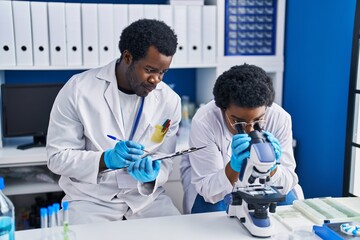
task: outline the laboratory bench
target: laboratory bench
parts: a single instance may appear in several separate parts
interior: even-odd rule
[[[225,212],[213,212],[207,213],[163,217],[132,220],[97,223],[92,224],[72,225],[69,228],[76,237],[76,240],[121,239],[142,239],[151,240],[170,239],[174,240],[193,239],[200,239],[213,240],[224,239],[229,240],[233,239],[239,240],[254,239],[240,222],[237,218],[231,218],[227,216]],[[16,240],[41,239],[51,231],[54,233],[63,231],[61,227],[50,229],[37,229],[21,231],[17,231],[15,235]],[[275,227],[275,236],[286,236],[295,233],[275,218],[274,214],[270,214],[271,220]],[[360,212],[360,198],[336,198],[336,200],[357,212]],[[313,226],[305,225],[301,230],[311,232]],[[277,211],[288,208],[290,206],[278,206]],[[312,239],[321,239],[314,236]],[[284,240],[289,238],[280,238]]]
[[[238,219],[228,217],[225,212],[208,213],[163,217],[132,220],[109,222],[104,223],[88,224],[69,226],[76,236],[76,240],[123,239],[140,239],[153,240],[170,239],[174,240],[195,239],[217,240],[222,239],[230,240],[233,239],[240,240],[253,239],[244,227],[243,227]],[[15,240],[26,240],[31,239],[36,240],[40,240],[44,235],[43,229],[34,229],[36,230],[16,231]],[[289,231],[276,221],[277,230],[283,232]],[[62,229],[58,226],[54,231]]]

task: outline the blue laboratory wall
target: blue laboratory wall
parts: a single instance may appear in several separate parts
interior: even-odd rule
[[[17,84],[40,83],[55,83],[57,82],[64,83],[73,75],[82,72],[83,70],[22,70],[10,70],[5,71],[5,83],[10,84]],[[195,97],[196,91],[195,89],[196,85],[196,69],[170,69],[164,76],[163,81],[171,86],[180,96],[185,95],[190,96],[190,101],[195,102],[196,96]]]
[[[347,109],[353,26],[356,0],[321,0],[317,1],[307,0],[298,1],[288,0],[287,5],[285,51],[285,65],[283,107],[292,115],[293,123],[293,133],[298,143],[295,154],[297,162],[297,172],[306,197],[337,196],[342,196],[343,173],[345,146]]]

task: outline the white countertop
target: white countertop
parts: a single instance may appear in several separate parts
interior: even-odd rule
[[[212,213],[207,213],[167,217],[151,218],[143,219],[90,224],[78,225],[70,226],[70,229],[76,233],[76,240],[125,239],[133,239],[153,240],[168,239],[175,240],[198,239],[215,240],[224,239],[229,240],[233,239],[239,240],[254,239],[244,227],[237,218],[231,218],[227,216],[225,212],[214,212]],[[16,232],[15,240],[41,239],[43,232],[39,229]],[[272,223],[276,224],[276,230],[280,232],[289,232],[286,228],[274,219]],[[61,230],[60,227],[54,230]]]
[[[115,239],[126,239],[157,240],[165,239],[180,240],[197,240],[204,239],[208,240],[231,239],[241,240],[254,239],[240,222],[237,218],[229,218],[225,212],[208,213],[163,217],[132,220],[108,222],[92,224],[74,225],[70,226],[70,230],[76,235],[76,240],[99,240],[104,239],[108,240]],[[36,240],[45,239],[44,237],[49,231],[58,232],[62,231],[61,227],[49,229],[35,229],[31,230],[17,231],[15,236],[17,240]],[[360,212],[360,198],[336,198],[337,201],[356,211]],[[271,221],[275,228],[275,234],[283,235],[290,234],[290,230],[286,227],[270,214]],[[278,206],[278,210],[289,207],[290,206]],[[303,229],[310,231],[312,227]]]

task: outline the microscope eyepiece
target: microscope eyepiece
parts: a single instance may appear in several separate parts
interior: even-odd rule
[[[263,130],[258,122],[254,124],[254,129],[260,132]]]
[[[238,133],[238,134],[242,134],[246,133],[242,126],[240,124],[236,124],[238,125],[235,125],[235,128]]]

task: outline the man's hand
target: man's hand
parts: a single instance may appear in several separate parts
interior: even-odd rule
[[[112,169],[118,169],[127,167],[132,163],[140,159],[141,159],[141,155],[145,154],[144,153],[142,149],[145,147],[138,143],[131,141],[119,141],[115,146],[113,149],[110,149],[104,152],[104,161],[107,168]]]
[[[159,160],[152,161],[151,156],[144,157],[146,158],[136,160],[136,162],[131,163],[129,167],[128,168],[128,173],[135,179],[140,182],[151,182],[155,180],[159,173],[160,169],[161,161]]]

